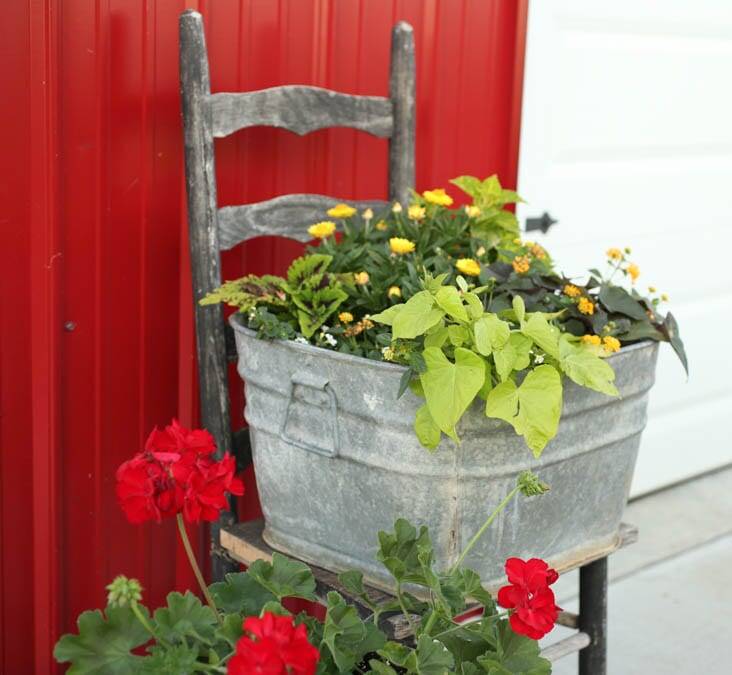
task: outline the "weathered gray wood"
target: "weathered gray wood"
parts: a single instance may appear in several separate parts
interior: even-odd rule
[[[379,137],[392,136],[393,122],[392,100],[383,97],[350,95],[314,86],[286,85],[245,93],[216,93],[209,98],[213,136],[224,137],[240,129],[255,126],[269,126],[287,129],[300,135],[328,127],[346,127],[355,128]]]
[[[223,312],[221,305],[201,307],[197,301],[221,283],[219,243],[216,221],[217,202],[214,166],[214,150],[209,118],[206,111],[206,100],[210,93],[210,80],[202,18],[199,13],[189,10],[180,16],[180,69],[185,155],[186,182],[191,264],[197,343],[197,350],[202,424],[215,438],[219,455],[231,449],[231,436]],[[226,570],[223,560],[214,556],[212,562],[214,576],[221,577]],[[211,533],[214,549],[219,545],[219,525],[212,522]]]
[[[415,156],[416,88],[415,53],[413,29],[410,25],[403,21],[396,24],[392,33],[390,87],[390,95],[393,105],[394,129],[390,140],[389,155],[389,198],[405,204],[409,202],[409,190],[415,186]]]
[[[554,662],[570,654],[576,653],[588,646],[591,641],[590,636],[583,632],[578,632],[560,641],[545,648],[541,652],[541,656],[550,661]]]
[[[291,194],[248,205],[221,207],[218,212],[219,242],[221,249],[227,250],[244,241],[260,236],[275,235],[303,242],[309,241],[313,238],[307,231],[308,226],[319,221],[332,219],[327,214],[327,210],[339,203],[346,203],[361,211],[370,207],[376,214],[388,206],[387,202],[377,200],[365,201],[338,200],[327,196],[312,194]]]

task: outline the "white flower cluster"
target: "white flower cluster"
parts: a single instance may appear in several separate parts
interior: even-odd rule
[[[337,346],[337,341],[335,337],[328,332],[329,328],[325,325],[321,327],[321,335],[324,341],[328,344],[333,347]]]

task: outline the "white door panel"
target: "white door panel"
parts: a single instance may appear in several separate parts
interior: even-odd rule
[[[548,235],[529,235],[546,244],[566,273],[577,276],[590,266],[602,267],[606,248],[630,246],[642,273],[637,285],[644,290],[650,284],[671,295],[670,307],[679,322],[690,362],[689,382],[667,344],[662,345],[657,382],[651,396],[648,427],[644,436],[632,493],[645,492],[732,461],[732,438],[725,423],[732,415],[732,283],[732,93],[732,2],[707,0],[654,2],[581,0],[530,1],[518,189],[531,203],[519,206],[519,220],[549,212],[559,222]]]

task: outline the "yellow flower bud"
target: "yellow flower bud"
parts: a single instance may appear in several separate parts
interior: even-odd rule
[[[426,211],[425,208],[418,205],[413,205],[408,208],[408,217],[413,220],[420,221],[424,219],[426,215]]]
[[[481,210],[478,206],[472,205],[466,205],[464,208],[466,215],[471,218],[475,218],[481,215]]]
[[[393,206],[392,207],[392,212],[396,214],[401,213],[403,209],[402,206],[400,202],[394,202]]]
[[[389,287],[387,294],[389,298],[398,298],[402,296],[402,294],[401,290],[399,286],[394,285]]]
[[[388,230],[388,226],[387,223],[383,220],[378,221],[375,226],[377,230],[382,231]]]
[[[349,312],[345,311],[340,313],[339,312],[338,318],[340,322],[346,324],[351,323],[354,319],[353,315]]]
[[[364,220],[370,220],[373,218],[374,214],[372,208],[368,208],[363,211],[363,212],[362,216]]]
[[[355,273],[354,276],[355,283],[359,285],[364,285],[368,284],[370,279],[369,274],[365,271],[360,271],[362,272]]]

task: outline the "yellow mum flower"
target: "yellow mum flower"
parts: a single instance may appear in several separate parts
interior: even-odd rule
[[[322,221],[312,225],[308,228],[308,232],[313,238],[324,239],[332,235],[336,229],[336,224],[331,221]]]
[[[465,212],[470,218],[474,218],[480,216],[482,212],[478,206],[472,205],[466,205],[464,208]]]
[[[604,349],[609,352],[618,352],[620,349],[620,341],[616,338],[611,336],[607,336],[602,339]]]
[[[617,248],[611,248],[606,251],[607,257],[613,260],[619,260],[624,256],[621,250]]]
[[[389,298],[398,298],[402,296],[402,294],[401,290],[399,286],[394,285],[388,288],[387,294]]]
[[[456,267],[461,273],[470,276],[478,276],[481,270],[480,265],[475,259],[469,258],[462,258],[457,260]]]
[[[657,292],[657,288],[653,286],[648,286],[648,291],[651,293],[655,293]]]
[[[369,274],[365,271],[360,271],[362,272],[355,273],[354,276],[355,283],[359,285],[364,285],[368,284],[370,279]]]
[[[354,320],[352,313],[345,311],[340,313],[339,312],[338,318],[340,322],[345,324],[350,323]]]
[[[578,308],[581,313],[588,315],[594,314],[595,307],[594,303],[587,298],[581,297],[578,303]]]
[[[631,278],[633,284],[640,275],[640,268],[634,263],[630,263],[627,268],[627,272]]]
[[[660,297],[663,302],[667,302],[669,300],[669,296],[666,293],[662,293]]]
[[[368,208],[363,211],[363,212],[362,216],[364,220],[370,220],[373,218],[374,214],[372,208]]]
[[[377,230],[382,231],[388,230],[388,226],[387,223],[383,220],[378,221],[375,226]]]
[[[518,256],[513,259],[512,264],[514,271],[518,274],[522,274],[528,272],[530,268],[530,259],[526,256]]]
[[[424,219],[426,215],[426,211],[425,208],[418,205],[413,205],[408,208],[408,217],[413,220],[419,221]]]
[[[400,255],[409,254],[415,250],[415,243],[405,238],[393,237],[389,241],[390,250],[394,253]]]
[[[598,346],[601,344],[601,340],[600,336],[596,335],[586,334],[581,337],[581,342],[585,344],[593,345]]]
[[[401,213],[403,209],[402,206],[400,202],[395,202],[392,207],[392,212],[396,214]]]
[[[531,247],[530,252],[534,257],[540,260],[545,259],[547,254],[543,247],[538,244],[533,244]]]
[[[346,204],[338,204],[327,211],[328,215],[335,218],[348,218],[352,216],[356,213],[356,209]]]
[[[566,284],[563,289],[563,293],[569,297],[574,298],[581,296],[581,290],[576,286],[572,284]]]
[[[513,241],[514,244],[518,246],[521,246],[522,244],[522,240],[519,238],[515,238]]]
[[[449,206],[453,204],[453,199],[441,188],[424,191],[423,196],[428,203],[443,206]]]

